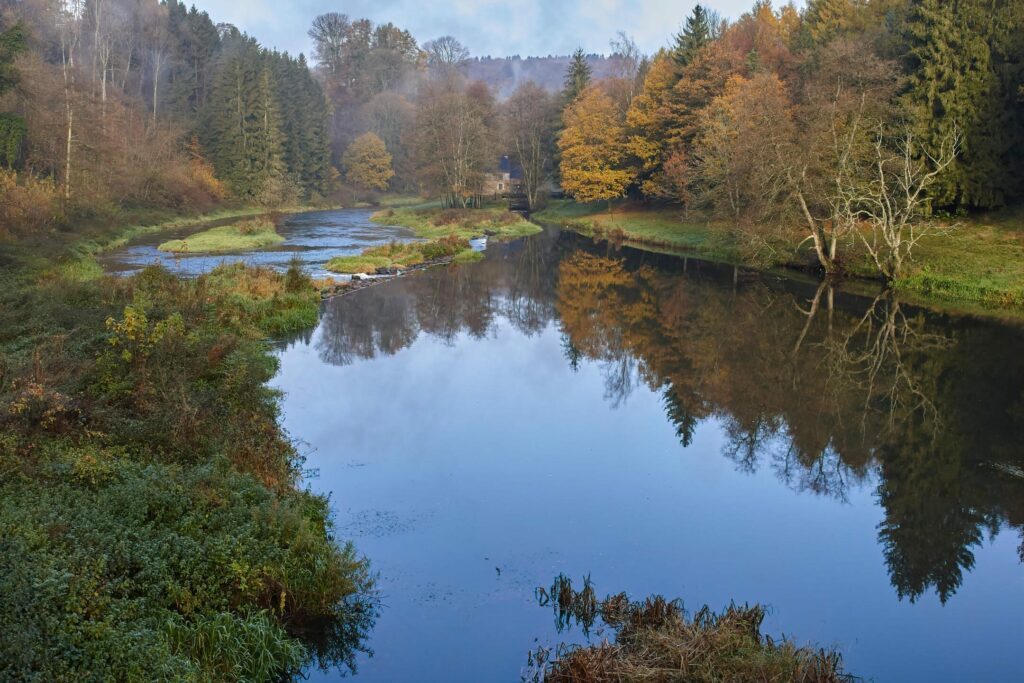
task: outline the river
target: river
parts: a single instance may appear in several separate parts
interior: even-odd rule
[[[356,681],[518,681],[535,647],[600,639],[601,633],[559,632],[551,609],[537,605],[535,591],[559,574],[592,580],[598,592],[680,597],[688,610],[748,602],[770,606],[765,632],[839,650],[850,673],[875,681],[1018,681],[1024,679],[1024,544],[1024,329],[1018,325],[938,314],[907,305],[891,295],[863,296],[805,281],[611,246],[550,228],[536,237],[488,247],[484,262],[421,271],[326,302],[318,328],[279,345],[283,424],[306,455],[307,485],[330,496],[340,539],[352,539],[379,574],[379,613],[354,662]],[[353,674],[344,666],[308,672],[313,681]],[[313,214],[312,223],[350,219]]]

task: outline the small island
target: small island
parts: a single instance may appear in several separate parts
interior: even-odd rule
[[[160,251],[179,253],[223,253],[262,248],[283,242],[285,238],[277,233],[273,221],[267,218],[256,218],[229,225],[215,227],[192,235],[186,238],[167,241],[157,246]]]
[[[324,268],[330,271],[343,274],[376,273],[383,274],[393,274],[417,266],[424,266],[453,261],[461,263],[470,262],[481,259],[483,254],[474,250],[467,239],[453,234],[436,240],[404,243],[395,242],[367,249],[359,255],[337,257],[329,261]]]

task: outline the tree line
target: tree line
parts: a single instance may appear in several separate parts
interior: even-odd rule
[[[946,3],[935,0],[811,0],[802,12],[789,4],[777,10],[766,0],[761,0],[735,22],[725,22],[698,4],[671,45],[620,78],[595,82],[570,76],[559,141],[561,186],[580,201],[609,200],[628,195],[700,208],[738,225],[753,248],[770,248],[779,231],[799,226],[824,272],[842,269],[842,244],[857,243],[887,280],[899,277],[916,242],[936,228],[927,220],[937,213],[999,208],[1024,197],[1024,5],[1011,1]]]
[[[475,206],[502,155],[512,157],[532,209],[557,188],[579,201],[610,201],[623,196],[674,204],[734,223],[750,251],[773,250],[799,232],[825,272],[841,271],[845,246],[856,242],[885,278],[896,279],[936,213],[995,208],[1021,200],[1024,188],[1024,8],[1011,0],[964,0],[953,5],[935,0],[810,0],[802,10],[761,0],[734,22],[698,5],[666,48],[648,58],[624,32],[611,41],[607,70],[598,80],[584,51],[572,55],[561,92],[525,80],[502,100],[488,84],[469,79],[470,53],[454,36],[419,43],[406,29],[332,12],[317,16],[311,24],[312,61],[264,49],[255,39],[175,0],[27,0],[0,12],[0,164],[5,170],[6,219],[31,223],[35,197],[57,197],[60,211],[144,205],[191,207],[208,205],[229,196],[270,205],[336,196],[341,189],[364,194],[392,191],[439,197],[453,207]]]
[[[174,0],[26,0],[0,9],[0,179],[6,191],[0,210],[0,227],[24,230],[79,218],[110,216],[125,209],[154,207],[193,211],[211,207],[227,197],[273,206],[322,198],[330,193],[335,174],[331,165],[327,98],[303,57],[268,50],[230,24],[215,24],[208,14]]]

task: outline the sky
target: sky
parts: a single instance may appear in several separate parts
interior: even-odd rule
[[[377,23],[392,23],[411,32],[419,43],[444,35],[453,35],[469,48],[473,56],[545,56],[549,54],[569,54],[579,46],[589,53],[608,53],[610,40],[620,29],[632,36],[644,53],[652,53],[668,43],[696,2],[689,0],[276,0],[194,0],[197,7],[208,12],[215,22],[229,22],[253,36],[265,46],[309,55],[311,51],[307,30],[316,15],[332,11],[342,12],[353,18],[367,18]],[[704,3],[728,18],[735,18],[753,6],[753,0],[713,0]]]

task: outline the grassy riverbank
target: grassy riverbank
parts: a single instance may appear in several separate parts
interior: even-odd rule
[[[466,239],[487,235],[501,239],[509,239],[536,234],[542,230],[538,226],[519,215],[508,211],[502,206],[493,206],[476,209],[445,209],[433,204],[423,204],[413,207],[389,208],[376,212],[370,219],[380,224],[401,226],[411,229],[418,238],[435,239],[453,235]]]
[[[897,289],[925,301],[974,304],[987,307],[1024,308],[1024,211],[1008,211],[962,221],[947,235],[928,237],[920,243],[908,273],[894,284]],[[688,251],[707,259],[736,263],[748,262],[740,235],[725,223],[703,220],[698,216],[685,217],[678,207],[623,204],[609,214],[605,204],[579,204],[569,201],[554,201],[547,209],[534,215],[535,220],[557,223],[585,234],[617,240],[637,246],[663,247]],[[775,244],[775,251],[766,259],[759,259],[756,265],[764,267],[782,266],[802,268],[814,267],[813,255],[807,246],[798,248],[803,235],[796,234]],[[845,248],[847,273],[856,277],[876,279],[876,272],[857,243],[850,242]]]
[[[297,488],[301,459],[279,426],[277,395],[266,386],[276,367],[265,338],[307,329],[317,321],[319,294],[298,267],[285,274],[233,265],[187,281],[153,267],[131,278],[102,277],[82,246],[55,254],[17,244],[0,248],[0,536],[0,679],[85,680],[98,675],[118,680],[269,681],[320,658],[340,662],[350,655],[373,612],[362,599],[372,587],[366,566],[351,547],[334,542],[327,500]],[[336,635],[315,646],[301,637],[309,629]]]
[[[276,232],[274,222],[266,218],[257,218],[230,225],[216,227],[191,235],[186,238],[167,241],[157,246],[160,251],[179,253],[219,253],[243,251],[262,248],[283,242],[284,238]]]

